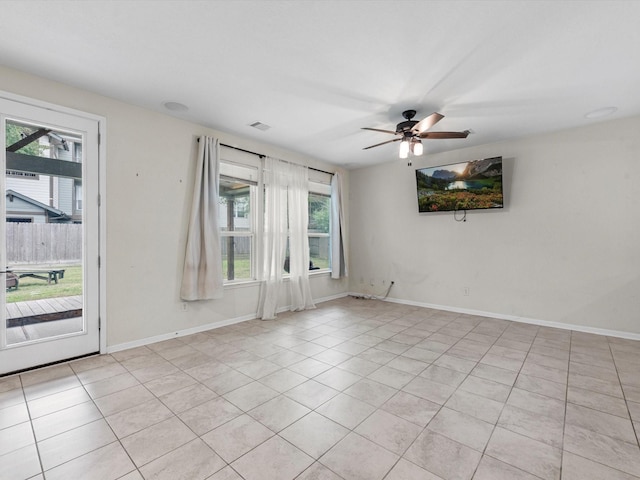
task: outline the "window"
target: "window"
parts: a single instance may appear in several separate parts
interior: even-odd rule
[[[82,185],[81,180],[74,180],[74,192],[75,210],[77,211],[81,211],[82,209]]]
[[[310,191],[309,196],[309,218],[308,235],[309,239],[310,269],[330,269],[330,263],[330,201],[331,199],[330,195]]]
[[[255,270],[255,227],[256,223],[254,206],[257,182],[257,169],[224,162],[221,162],[220,169],[221,173],[219,187],[219,217],[221,236],[221,245],[223,265],[223,276],[226,282],[250,281],[256,279]]]
[[[220,183],[220,192],[219,215],[221,234],[221,246],[223,258],[223,274],[227,281],[249,280],[254,278],[252,257],[254,237],[251,219],[251,199],[254,187],[241,179],[221,178]]]
[[[252,155],[245,155],[236,151],[227,150],[222,152],[223,156],[220,163],[219,204],[219,215],[223,269],[223,276],[226,283],[249,281],[258,279],[258,266],[263,247],[261,243],[260,228],[264,221],[264,192],[261,176],[263,161]],[[310,170],[308,211],[309,215],[308,237],[310,258],[310,270],[330,270],[330,222],[331,198],[330,175]],[[289,272],[287,243],[283,273]]]
[[[331,206],[330,187],[331,186],[309,181],[308,215],[309,219],[308,228],[309,258],[310,259],[309,270],[326,270],[330,269],[330,212]],[[285,258],[283,269],[285,274],[289,274],[289,240],[287,239]]]

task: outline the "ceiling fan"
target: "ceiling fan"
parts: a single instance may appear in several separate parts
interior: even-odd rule
[[[389,143],[401,141],[399,153],[399,157],[403,159],[407,158],[410,152],[416,156],[422,155],[423,149],[421,139],[441,139],[466,138],[470,132],[468,129],[462,132],[429,132],[427,131],[445,116],[435,112],[420,121],[412,120],[416,114],[416,110],[406,110],[401,115],[407,120],[397,124],[395,131],[373,128],[364,127],[361,129],[392,134],[398,136],[397,138],[363,148],[364,150],[380,146]]]

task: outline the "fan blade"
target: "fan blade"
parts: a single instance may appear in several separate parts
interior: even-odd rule
[[[466,130],[462,132],[425,132],[419,135],[417,135],[421,138],[434,139],[446,139],[461,138],[465,138],[469,135],[470,131]]]
[[[419,122],[412,128],[412,131],[418,134],[422,133],[429,129],[441,120],[444,116],[436,112],[435,112],[430,115]]]
[[[381,129],[371,128],[366,127],[362,127],[362,129],[367,130],[379,132],[392,134],[395,135],[400,135],[403,133],[400,133],[393,131]]]
[[[363,148],[363,150],[364,150],[380,146],[386,144],[394,142],[401,141],[402,139],[403,138],[399,138],[395,139],[387,141],[377,144],[367,147]]]

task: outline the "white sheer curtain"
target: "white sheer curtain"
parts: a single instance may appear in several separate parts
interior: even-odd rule
[[[309,194],[308,177],[308,168],[303,166],[290,164],[290,178],[288,188],[288,214],[290,235],[289,240],[291,311],[297,311],[315,308],[311,294],[309,280],[309,253],[308,230],[308,198]]]
[[[309,252],[307,231],[308,225],[308,169],[302,166],[290,164],[279,160],[267,157],[265,161],[264,179],[265,189],[265,206],[263,268],[263,282],[258,312],[258,317],[265,319],[275,319],[282,282],[287,240],[289,238],[289,264],[291,299],[291,310],[300,310],[314,308],[309,285]]]
[[[266,157],[265,162],[264,176],[265,192],[265,206],[263,268],[263,282],[259,306],[258,317],[265,319],[271,319],[275,318],[282,279],[287,237],[287,186],[288,180],[286,164],[276,159]]]
[[[335,279],[348,276],[348,263],[346,245],[346,231],[345,227],[343,190],[342,181],[342,177],[337,171],[333,176],[331,183],[331,264],[332,269],[331,277]]]
[[[219,193],[219,143],[217,139],[211,137],[201,136],[199,142],[192,206],[189,223],[181,291],[181,298],[188,301],[214,299],[221,298],[223,293],[223,283],[221,249],[218,215]]]

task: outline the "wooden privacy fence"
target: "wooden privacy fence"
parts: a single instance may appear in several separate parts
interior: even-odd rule
[[[8,223],[6,225],[6,238],[7,260],[8,265],[19,264],[51,264],[73,262],[80,262],[82,258],[82,224],[26,223]]]
[[[251,254],[251,237],[232,236],[233,241],[234,249],[235,254]],[[224,235],[221,239],[221,243],[222,255],[225,256],[227,255],[228,245],[229,245],[228,241],[229,237],[224,237]]]
[[[310,237],[309,240],[310,256],[328,259],[330,237]],[[249,237],[234,236],[233,238],[234,251],[236,255],[246,255],[251,253],[251,238]],[[221,240],[222,257],[226,257],[229,246],[228,237],[222,236]]]

